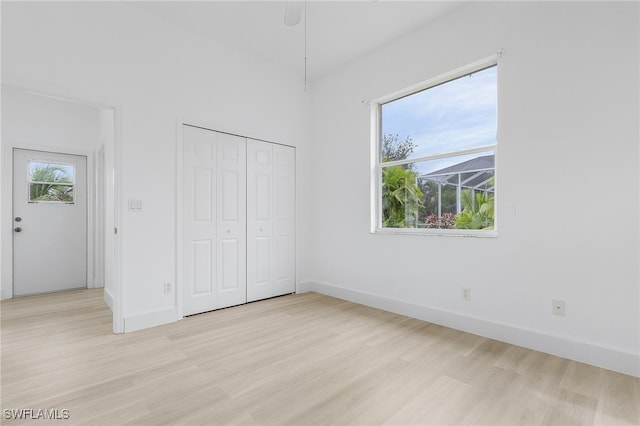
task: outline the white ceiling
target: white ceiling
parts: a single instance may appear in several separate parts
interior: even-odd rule
[[[456,1],[310,1],[306,2],[307,64],[307,80],[312,81],[392,40],[412,31],[445,14],[463,3]],[[303,79],[304,74],[305,38],[305,24],[304,11],[301,23],[290,28],[283,23],[287,1],[148,1],[128,4],[152,16],[200,35],[260,56],[296,73]]]

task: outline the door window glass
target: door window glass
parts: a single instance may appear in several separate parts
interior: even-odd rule
[[[73,165],[32,161],[28,163],[29,193],[29,202],[33,203],[42,202],[74,203],[75,169]]]

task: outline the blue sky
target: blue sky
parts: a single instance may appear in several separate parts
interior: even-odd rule
[[[478,72],[382,105],[382,134],[398,134],[402,141],[409,135],[416,146],[410,158],[414,158],[488,145],[496,144],[497,92],[496,66]],[[418,165],[419,172],[424,173],[454,164],[482,154],[477,154],[469,157],[438,160]]]

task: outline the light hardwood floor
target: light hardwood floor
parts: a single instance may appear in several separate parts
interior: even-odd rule
[[[22,422],[6,419],[5,409],[48,409],[69,410],[69,420],[33,420],[27,424],[85,425],[155,424],[373,425],[513,425],[518,424],[593,425],[640,424],[640,379],[313,293],[286,296],[190,317],[172,324],[122,335],[111,334],[111,313],[102,300],[102,290],[85,290],[2,301],[1,403],[3,424],[17,424]]]

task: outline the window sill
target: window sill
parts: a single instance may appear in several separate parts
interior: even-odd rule
[[[450,229],[434,229],[400,228],[377,228],[371,232],[372,234],[389,235],[413,235],[422,236],[455,237],[489,238],[497,238],[497,230],[472,230]]]

